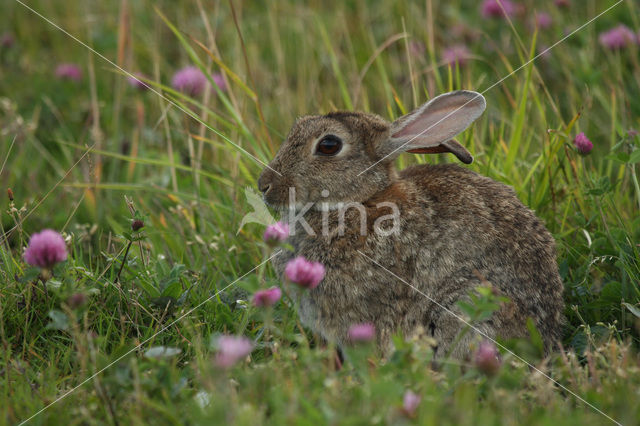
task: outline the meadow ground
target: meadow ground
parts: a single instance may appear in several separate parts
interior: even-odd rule
[[[3,0],[0,25],[0,183],[9,196],[2,201],[0,259],[0,424],[63,424],[299,424],[356,423],[481,424],[636,424],[640,416],[640,186],[637,174],[640,157],[640,3],[635,0],[504,0],[503,9],[474,0],[279,2],[171,1],[67,2]],[[262,240],[263,225],[240,222],[253,208],[246,194],[298,115],[357,108],[394,119],[440,93],[461,88],[484,92],[488,110],[460,140],[476,157],[470,168],[514,187],[522,201],[537,212],[556,239],[566,302],[563,350],[543,358],[537,337],[501,343],[536,368],[503,349],[497,373],[488,375],[482,366],[447,359],[434,369],[428,344],[395,338],[396,352],[387,360],[380,360],[368,343],[348,348],[344,368],[335,369],[335,349],[324,345],[300,324],[291,301],[284,295],[273,308],[253,307],[252,296],[258,289],[280,285],[270,266],[262,263],[271,253]],[[24,251],[32,235],[46,227],[63,233],[69,255],[43,283],[42,271],[25,263]],[[223,335],[246,336],[254,345],[249,357],[224,358]],[[478,322],[497,306],[490,293],[480,293],[467,319]],[[447,162],[455,159],[443,156],[400,156],[399,167],[416,162]],[[140,74],[152,91],[130,81],[121,69]],[[184,77],[173,75],[188,65],[197,67]],[[132,232],[133,219],[142,220],[145,227]]]

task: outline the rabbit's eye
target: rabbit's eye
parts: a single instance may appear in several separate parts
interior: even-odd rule
[[[341,140],[336,136],[332,135],[328,135],[323,138],[318,144],[316,148],[316,155],[331,156],[335,155],[341,151],[343,145]]]

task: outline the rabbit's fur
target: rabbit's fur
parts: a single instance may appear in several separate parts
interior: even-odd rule
[[[561,338],[563,286],[557,269],[554,239],[534,213],[520,202],[512,188],[457,165],[419,165],[397,172],[392,160],[403,151],[453,152],[460,158],[470,158],[466,150],[450,139],[471,124],[484,110],[484,97],[474,92],[459,91],[440,96],[392,124],[376,115],[354,112],[340,112],[300,118],[294,125],[277,155],[260,177],[259,186],[268,204],[280,210],[285,223],[296,212],[289,209],[289,188],[295,188],[298,213],[305,203],[315,203],[303,216],[316,235],[310,235],[298,223],[288,240],[296,252],[285,251],[272,260],[283,281],[285,264],[296,255],[322,263],[326,269],[325,279],[313,290],[303,290],[290,285],[304,323],[328,340],[343,346],[349,342],[348,329],[353,324],[371,322],[376,326],[378,345],[384,350],[390,349],[390,337],[397,331],[408,337],[426,333],[437,341],[436,356],[450,354],[459,358],[467,357],[478,330],[489,338],[527,336],[526,318],[532,318],[541,334],[547,351]],[[456,302],[465,300],[476,287],[488,284],[511,300],[460,340],[456,338],[466,326]],[[399,210],[398,232],[383,236],[374,229],[375,220],[391,213],[391,207],[379,206],[384,202],[394,203]],[[343,149],[335,156],[315,155],[316,143],[329,133],[343,141]],[[339,203],[361,203],[366,211],[365,235],[361,235],[361,214],[356,208],[338,209]],[[344,215],[344,226],[340,227],[340,215]]]

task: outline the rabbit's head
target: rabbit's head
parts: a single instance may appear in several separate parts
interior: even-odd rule
[[[390,123],[376,115],[357,112],[335,112],[320,116],[305,116],[296,121],[276,156],[259,178],[258,185],[267,203],[276,209],[286,209],[293,199],[298,206],[311,202],[331,204],[365,201],[377,192],[387,187],[397,176],[392,162],[401,152],[424,153],[450,152],[466,163],[470,163],[472,158],[468,151],[452,138],[467,128],[484,110],[486,105],[484,97],[479,93],[468,91],[457,91],[438,96],[414,111]],[[294,198],[289,196],[294,191]]]

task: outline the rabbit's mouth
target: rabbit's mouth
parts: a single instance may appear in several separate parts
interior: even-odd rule
[[[298,211],[304,207],[304,203],[296,200],[296,198],[291,196],[291,192],[295,193],[295,187],[292,191],[282,190],[278,188],[269,188],[265,191],[263,191],[263,200],[266,205],[278,211],[293,210]]]
[[[284,202],[279,200],[277,201],[271,200],[267,195],[263,196],[263,200],[267,206],[268,206],[279,212],[287,211],[291,211],[296,212],[304,210],[308,210],[307,205],[312,203],[307,203],[307,204],[300,202],[291,203],[284,201]]]

